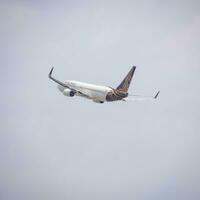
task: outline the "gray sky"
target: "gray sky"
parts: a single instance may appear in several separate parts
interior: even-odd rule
[[[200,114],[200,1],[152,1],[59,1],[0,1],[0,47],[1,72],[0,87],[1,93],[0,112],[0,200],[44,200],[64,199],[77,200],[109,200],[128,199],[147,200],[170,199],[195,200],[200,199],[200,126],[199,122]],[[158,101],[142,101],[109,103],[101,105],[93,103],[77,97],[71,98],[64,97],[57,89],[55,84],[48,79],[47,75],[52,65],[55,67],[55,74],[60,80],[71,79],[116,87],[126,74],[132,65],[138,66],[129,92],[150,95],[161,89],[161,94]]]

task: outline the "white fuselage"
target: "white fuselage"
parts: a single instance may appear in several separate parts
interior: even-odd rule
[[[113,90],[110,88],[109,87],[96,85],[82,82],[74,81],[67,80],[67,81],[63,82],[71,88],[77,91],[79,91],[83,94],[77,93],[75,95],[83,97],[94,100],[96,102],[102,102],[106,101],[106,96],[108,93],[109,92]],[[63,92],[65,88],[62,86],[58,85],[58,89],[62,92]]]

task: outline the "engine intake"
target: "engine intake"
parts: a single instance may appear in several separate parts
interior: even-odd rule
[[[71,90],[66,88],[66,89],[63,90],[63,95],[67,96],[72,97],[75,95],[75,92]]]

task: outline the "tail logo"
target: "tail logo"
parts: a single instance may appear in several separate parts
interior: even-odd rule
[[[125,78],[117,88],[117,90],[121,90],[127,92],[131,82],[132,78],[134,74],[134,72],[136,68],[134,65],[131,70],[130,70],[128,74]]]

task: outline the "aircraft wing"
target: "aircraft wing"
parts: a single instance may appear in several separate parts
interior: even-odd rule
[[[84,92],[76,91],[76,93],[77,93],[83,97],[90,99],[92,99],[89,95],[82,93]]]
[[[71,89],[68,85],[58,80],[53,77],[52,78],[52,73],[54,68],[52,67],[50,72],[48,76],[50,79],[62,86],[66,88]],[[72,88],[72,90],[73,90],[73,89]]]
[[[52,78],[52,73],[54,68],[52,67],[48,76],[50,79],[62,86],[71,90],[76,93],[77,93],[82,96],[87,98],[91,98],[91,97],[87,95],[80,91],[74,89],[70,87],[65,83],[62,82],[58,80],[53,77]]]
[[[148,100],[153,100],[157,99],[160,92],[159,90],[156,94],[157,95],[151,96],[137,95],[130,95],[126,98],[123,99],[123,101],[133,101]]]

